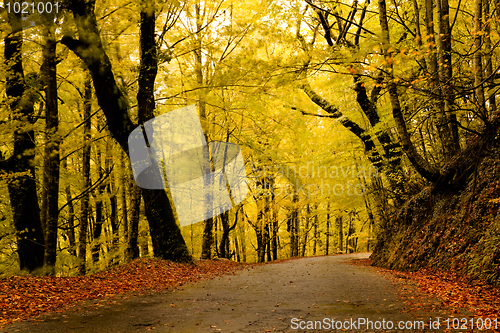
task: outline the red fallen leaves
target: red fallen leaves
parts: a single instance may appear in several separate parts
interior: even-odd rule
[[[88,276],[74,277],[64,277],[16,276],[0,279],[0,327],[15,321],[35,316],[47,312],[63,310],[79,301],[107,297],[128,292],[155,291],[179,287],[186,283],[195,282],[202,279],[208,279],[234,272],[246,266],[228,260],[214,261],[200,261],[195,265],[181,264],[155,259],[139,259],[122,266]]]
[[[377,267],[379,271],[390,274],[394,279],[412,281],[418,288],[418,290],[426,294],[431,298],[439,298],[442,303],[440,308],[447,308],[446,311],[449,316],[460,317],[461,308],[473,314],[472,317],[494,320],[496,318],[500,321],[500,289],[491,286],[481,281],[474,280],[467,276],[461,275],[456,272],[439,270],[435,271],[428,269],[422,269],[416,272],[402,272],[385,269]],[[356,264],[371,265],[371,260],[356,260]],[[413,302],[406,303],[414,308],[419,303]]]
[[[434,271],[427,269],[423,269],[416,272],[407,272],[403,273],[399,272],[398,275],[402,275],[415,281],[419,286],[421,290],[431,295],[439,297],[443,300],[444,305],[456,308],[463,308],[471,312],[474,317],[492,318],[500,318],[500,290],[492,287],[481,281],[473,280],[466,276],[460,275],[456,272],[442,271]]]

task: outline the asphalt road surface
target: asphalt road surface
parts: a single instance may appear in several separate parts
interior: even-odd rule
[[[414,314],[400,313],[403,305],[396,295],[393,283],[372,267],[352,265],[345,261],[352,259],[368,257],[368,253],[305,258],[258,266],[240,271],[235,274],[184,286],[174,291],[87,302],[77,308],[60,313],[49,313],[36,318],[6,326],[0,332],[93,332],[241,332],[410,332],[421,331],[412,326],[417,319]],[[408,329],[398,329],[401,320]],[[432,333],[438,329],[426,329]]]

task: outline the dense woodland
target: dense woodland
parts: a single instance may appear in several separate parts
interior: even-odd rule
[[[398,212],[417,193],[458,193],[472,179],[478,179],[477,164],[495,141],[500,123],[500,113],[497,109],[499,21],[500,2],[487,0],[379,0],[375,1],[271,0],[143,0],[138,2],[117,0],[64,0],[49,14],[15,12],[15,1],[5,1],[1,11],[0,136],[0,224],[0,273],[6,275],[26,272],[62,276],[86,274],[141,257],[155,257],[182,262],[219,257],[244,262],[262,262],[291,257],[369,251],[401,229],[395,228]],[[224,214],[180,228],[169,191],[141,189],[135,184],[130,165],[127,139],[133,129],[156,116],[192,104],[196,105],[207,141],[236,142],[244,153],[249,194],[243,202]],[[497,201],[489,214],[497,215]]]

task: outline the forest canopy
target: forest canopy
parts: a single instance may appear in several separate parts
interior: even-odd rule
[[[309,0],[278,1],[188,0],[142,0],[138,2],[117,0],[7,1],[0,8],[1,57],[0,84],[0,180],[5,185],[0,188],[0,275],[17,274],[21,271],[53,275],[85,274],[137,258],[151,256],[181,262],[218,257],[254,263],[290,257],[373,250],[377,235],[392,232],[391,220],[405,202],[427,187],[435,192],[460,188],[475,171],[478,160],[497,135],[500,119],[497,104],[499,22],[498,3],[489,0],[335,1]],[[130,165],[128,139],[132,130],[157,116],[195,104],[207,143],[217,141],[238,144],[243,154],[249,192],[245,200],[226,213],[180,228],[170,190],[147,189],[136,186]]]

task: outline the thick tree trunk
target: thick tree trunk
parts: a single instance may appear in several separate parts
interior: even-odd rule
[[[221,222],[222,228],[222,234],[221,239],[219,245],[219,253],[221,258],[225,258],[229,259],[230,254],[228,250],[229,248],[229,234],[231,230],[235,228],[236,222],[231,228],[229,225],[229,211],[226,211],[220,215]]]
[[[45,244],[44,263],[47,268],[47,273],[51,275],[55,275],[59,209],[59,177],[60,165],[59,156],[60,136],[58,132],[58,98],[57,89],[55,25],[51,22],[47,22],[45,26],[45,46],[43,52],[43,73],[45,89],[46,103],[46,136],[47,140],[45,148],[45,152],[46,156],[45,161],[44,172],[47,180],[46,185],[46,192],[47,206],[45,228]]]
[[[90,162],[91,140],[91,120],[92,94],[91,79],[88,74],[85,81],[83,109],[84,108],[83,118],[84,120],[84,144],[82,156],[82,165],[84,189],[87,190],[91,187],[90,172]],[[85,275],[86,271],[87,234],[90,214],[89,191],[82,196],[81,209],[78,252],[79,264],[79,275]]]
[[[449,155],[449,159],[460,151],[460,147],[457,118],[454,109],[453,111],[454,97],[454,90],[452,86],[453,71],[452,60],[451,35],[450,17],[449,4],[448,0],[437,0],[437,18],[439,29],[439,35],[440,55],[439,68],[442,94],[444,105],[444,115],[443,117],[446,121],[446,131],[449,135],[445,141]]]
[[[432,0],[426,0],[425,5],[426,14],[425,18],[427,33],[427,42],[429,58],[429,70],[431,86],[431,90],[436,97],[434,98],[435,104],[435,108],[434,116],[436,128],[439,137],[443,148],[443,155],[445,160],[449,160],[455,153],[455,149],[452,141],[453,137],[451,132],[450,119],[446,111],[449,106],[445,101],[444,94],[449,94],[449,89],[444,86],[450,83],[445,78],[446,72],[442,71],[443,67],[439,67],[438,58],[438,50],[435,43],[439,42],[440,46],[440,51],[443,55],[443,48],[448,46],[447,41],[440,36],[437,42],[435,37],[434,20],[434,13],[435,1],[439,5],[436,7],[441,8],[441,0]],[[441,32],[445,24],[442,20],[440,11],[437,16],[437,23],[438,31]]]
[[[119,88],[113,75],[111,63],[104,50],[97,25],[93,1],[88,2],[83,0],[70,0],[70,7],[74,16],[79,38],[78,40],[68,36],[62,37],[62,43],[69,47],[79,57],[83,60],[91,73],[98,101],[106,117],[109,131],[128,155],[128,136],[135,127],[128,114],[128,102]],[[165,191],[142,189],[142,195],[145,203],[146,213],[150,227],[155,255],[161,258],[176,261],[192,261],[191,257],[175,219],[171,204]],[[154,40],[154,10],[149,10],[150,15],[141,16],[141,20],[148,20],[153,22],[148,30],[147,36],[141,31],[141,39]],[[152,53],[154,49],[144,49],[141,41],[141,51],[143,55],[151,55],[151,59],[157,61]],[[153,65],[142,62],[140,69],[140,79],[142,73],[150,70]],[[143,113],[145,99],[139,98],[138,105],[140,114],[152,114],[152,110],[148,113]],[[148,92],[150,105],[154,105],[154,98],[153,89]],[[150,74],[144,75],[144,79],[154,83],[154,77]],[[139,79],[139,86],[144,85],[143,80]]]
[[[201,259],[211,259],[212,257],[213,234],[213,218],[210,218],[204,221],[204,225],[202,243]]]
[[[37,195],[34,163],[35,155],[35,139],[34,131],[28,128],[33,121],[34,108],[31,95],[25,86],[22,58],[22,19],[21,14],[8,13],[7,18],[12,31],[4,39],[4,48],[6,91],[7,101],[15,122],[22,125],[14,131],[14,147],[12,156],[7,160],[1,162],[1,169],[18,174],[9,179],[7,184],[16,232],[17,244],[17,250],[19,257],[20,268],[31,271],[43,266],[45,245],[44,233],[41,221]]]
[[[386,75],[393,116],[403,149],[414,167],[424,178],[434,182],[439,179],[439,171],[426,160],[421,157],[411,141],[410,136],[406,127],[406,123],[401,108],[396,84],[395,84],[394,80],[392,64],[388,62]],[[390,43],[388,21],[386,11],[386,4],[385,0],[378,0],[379,10],[379,17],[382,30],[382,46],[384,54],[387,59],[391,57],[389,50]]]

